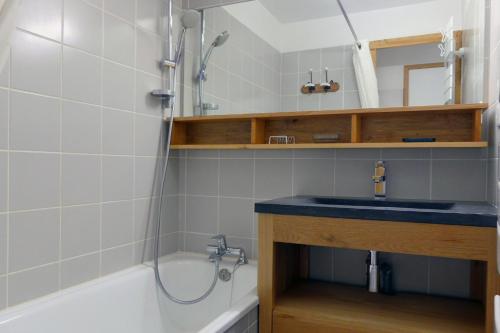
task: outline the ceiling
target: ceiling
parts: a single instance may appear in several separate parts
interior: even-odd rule
[[[258,0],[279,21],[283,23],[289,23],[341,15],[341,12],[337,4],[336,0]],[[434,1],[432,0],[343,0],[342,2],[348,14],[350,13],[368,11],[403,6],[425,2]]]

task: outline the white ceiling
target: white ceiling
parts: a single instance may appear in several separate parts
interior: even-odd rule
[[[336,0],[258,0],[279,21],[283,23],[289,23],[341,15],[341,13]],[[409,5],[432,1],[434,0],[341,0],[348,14],[350,13],[376,10]]]

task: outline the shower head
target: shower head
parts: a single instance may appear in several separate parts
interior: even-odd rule
[[[200,15],[198,11],[194,10],[186,10],[181,18],[181,20],[182,26],[186,29],[188,29],[196,27],[200,21]]]
[[[222,46],[228,39],[230,35],[228,31],[224,31],[218,35],[214,40],[205,54],[205,55],[202,62],[201,63],[199,77],[204,78],[205,76],[205,71],[210,57],[212,53],[214,48],[217,47]]]
[[[229,31],[224,31],[218,35],[212,43],[213,47],[218,47],[224,44],[228,39],[230,35],[228,32]]]

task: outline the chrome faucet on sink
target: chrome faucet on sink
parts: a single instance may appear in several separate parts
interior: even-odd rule
[[[375,165],[375,169],[374,176],[372,176],[372,180],[374,183],[374,195],[375,199],[385,199],[386,197],[386,169],[384,161],[377,161]]]

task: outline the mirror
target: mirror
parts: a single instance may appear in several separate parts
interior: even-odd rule
[[[336,1],[332,0],[252,0],[204,9],[205,27],[203,52],[200,52],[200,29],[193,30],[188,37],[184,78],[184,115],[311,111],[360,108],[372,105],[375,97],[379,107],[434,104],[474,103],[483,101],[485,11],[489,9],[483,0],[341,0],[353,29],[352,33]],[[353,62],[355,38],[366,44],[368,58],[361,54],[357,65]],[[444,67],[416,68],[436,63],[445,63]],[[200,80],[200,65],[205,68],[204,76],[207,80]],[[441,30],[448,37],[443,40]],[[373,64],[367,67],[367,58]],[[220,37],[226,30],[228,36]]]

